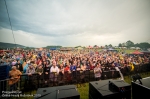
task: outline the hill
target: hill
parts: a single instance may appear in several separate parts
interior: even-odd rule
[[[26,46],[21,45],[17,44],[9,43],[0,42],[0,48],[15,48],[16,46],[20,48],[25,48]]]

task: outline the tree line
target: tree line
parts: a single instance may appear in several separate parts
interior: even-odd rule
[[[126,41],[128,42],[123,43],[119,43],[118,46],[119,47],[125,47],[129,48],[134,47],[138,47],[144,49],[150,48],[150,44],[147,42],[136,43],[136,44],[130,40]]]

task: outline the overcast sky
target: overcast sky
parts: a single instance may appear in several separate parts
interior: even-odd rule
[[[95,45],[102,46],[110,44],[116,46],[120,43],[127,42],[125,41],[130,40],[135,43],[146,42],[150,42],[150,0],[6,0],[13,31],[15,37],[16,43],[26,46],[39,47],[50,45],[72,46],[76,46],[80,45],[82,46]],[[13,37],[5,4],[4,0],[0,0],[0,42],[14,43]]]

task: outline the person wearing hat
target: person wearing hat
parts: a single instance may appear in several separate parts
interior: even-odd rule
[[[33,67],[30,63],[29,66],[26,71],[27,74],[30,75],[34,74],[35,72],[35,70],[34,65]]]
[[[36,71],[34,72],[38,74],[38,78],[40,84],[43,79],[43,70],[42,65],[39,65],[36,70]]]
[[[36,80],[37,76],[32,74],[35,74],[35,69],[33,65],[29,64],[28,69],[27,67],[26,73],[28,76],[26,81],[30,81],[28,82],[29,83],[25,82],[27,86],[28,84],[31,88],[31,86],[35,86],[36,87],[37,86],[35,78]]]
[[[12,66],[12,69],[9,73],[10,78],[9,83],[11,90],[16,90],[17,86],[18,86],[18,82],[20,79],[20,75],[22,75],[22,74],[19,69],[18,71],[16,66]]]

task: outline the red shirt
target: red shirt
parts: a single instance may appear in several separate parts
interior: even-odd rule
[[[69,68],[70,70],[69,66],[67,66],[64,68],[64,72],[68,72]]]

